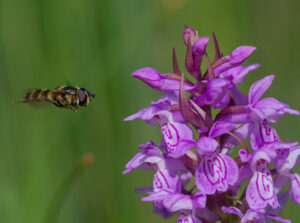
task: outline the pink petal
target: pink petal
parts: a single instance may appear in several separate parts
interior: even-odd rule
[[[182,211],[178,213],[177,223],[202,223],[202,221],[193,215],[191,211]]]
[[[221,135],[226,133],[232,130],[236,127],[236,124],[229,123],[229,122],[218,121],[216,122],[215,122],[210,131],[209,136],[213,138],[214,138]]]
[[[223,192],[228,189],[228,184],[232,185],[236,182],[238,175],[238,169],[237,165],[234,160],[230,157],[224,154],[218,154],[216,153],[210,156],[202,156],[202,159],[196,171],[195,176],[196,185],[198,189],[202,192],[206,194],[214,194],[216,190]]]
[[[193,203],[196,209],[197,208],[205,208],[206,206],[207,197],[206,196],[204,193],[198,192],[199,193],[195,193],[193,199]]]
[[[256,47],[250,46],[240,46],[233,50],[231,54],[230,55],[230,62],[234,64],[240,64],[246,60],[256,49]]]
[[[293,201],[299,205],[300,207],[300,175],[298,174],[293,174],[293,176],[291,182],[290,195]]]
[[[210,153],[215,152],[215,151],[219,144],[217,141],[210,137],[202,136],[204,137],[200,137],[196,144],[198,149],[197,150],[199,154],[206,153]]]
[[[283,223],[291,223],[291,221],[287,219],[284,219],[274,214],[272,214],[268,213],[267,215],[266,213],[266,217],[270,218]]]
[[[184,44],[187,45],[188,45],[188,41],[191,40],[189,41],[194,42],[196,39],[197,35],[195,31],[191,28],[186,28],[184,31],[183,36]]]
[[[273,80],[275,76],[273,75],[269,75],[258,81],[254,83],[251,87],[249,91],[249,104],[254,105],[262,96],[271,85]]]
[[[243,216],[243,215],[239,209],[233,206],[230,207],[222,206],[221,211],[222,209],[223,213],[226,213],[238,215],[241,219]]]
[[[163,202],[164,206],[171,212],[176,212],[180,210],[191,210],[193,209],[193,205],[191,197],[187,195],[180,194],[176,193],[178,194],[172,194],[165,198],[165,199]]]
[[[255,168],[253,177],[251,179],[248,185],[246,192],[246,199],[248,204],[251,209],[256,209],[265,208],[267,204],[270,204],[273,208],[277,208],[279,206],[276,195],[274,189],[272,175],[267,166],[267,162],[263,162],[265,163],[258,163],[252,168]],[[262,156],[263,152],[259,155],[256,155],[260,152],[258,152],[254,155],[253,162],[259,161],[257,160],[261,159],[266,160],[266,158]]]

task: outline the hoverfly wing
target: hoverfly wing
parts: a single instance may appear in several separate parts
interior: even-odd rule
[[[55,87],[55,91],[68,92],[73,94],[77,94],[75,93],[77,92],[79,88],[77,87],[76,87],[69,85],[62,85],[64,86],[60,86],[56,88]]]

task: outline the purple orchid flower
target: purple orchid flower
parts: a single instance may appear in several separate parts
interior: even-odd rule
[[[213,194],[217,191],[215,190],[224,192],[228,190],[228,185],[233,185],[237,181],[238,173],[238,167],[234,160],[230,156],[221,153],[217,153],[216,151],[218,144],[215,140],[209,137],[201,137],[197,143],[197,152],[201,154],[202,159],[197,169],[195,175],[197,188],[204,193],[209,194]]]
[[[172,73],[166,74],[161,74],[156,70],[152,68],[148,67],[137,70],[131,74],[131,76],[140,79],[152,88],[156,90],[163,91],[179,91],[180,87],[180,78],[181,77],[176,74]],[[196,89],[198,85],[194,86],[190,86],[188,83],[184,82],[184,89],[187,91],[192,91]]]
[[[151,141],[144,145],[140,145],[139,147],[142,151],[134,156],[126,165],[126,170],[122,172],[124,173],[122,174],[126,174],[130,172],[135,169],[154,170],[157,168],[154,164],[159,164],[163,162],[164,161],[164,157],[160,149]]]
[[[193,215],[191,212],[192,211],[180,211],[178,214],[177,223],[202,223],[202,221],[194,216]]]
[[[294,173],[292,169],[300,162],[300,147],[293,147],[289,153],[287,158],[283,160],[281,160],[275,163],[276,169],[279,173],[275,180],[275,184],[276,186],[275,190],[278,192],[279,191],[286,185],[290,182],[290,196],[294,202],[298,204],[300,207],[300,178],[299,174],[295,173]]]
[[[148,197],[143,197],[141,200],[145,202],[154,202],[155,209],[157,213],[161,214],[164,217],[169,217],[173,214],[170,212],[164,207],[163,202],[164,198],[165,198],[170,194],[176,193],[180,193],[181,191],[181,184],[180,177],[176,174],[173,172],[169,171],[166,169],[160,169],[154,174],[153,181],[153,187],[152,191],[147,192],[150,194]],[[142,190],[143,192],[146,190]]]
[[[222,61],[224,61],[224,63],[216,68],[215,67],[214,72],[215,76],[217,76],[227,70],[234,67],[241,65],[256,49],[256,47],[250,46],[240,46],[231,52],[231,54],[220,59]]]
[[[260,223],[265,223],[266,221],[266,217],[271,219],[276,220],[283,223],[290,223],[291,221],[281,218],[278,216],[274,214],[270,213],[265,213],[264,210],[260,209],[258,210],[250,209],[244,214],[237,208],[233,206],[229,207],[222,206],[222,210],[225,214],[226,213],[238,215],[241,219],[241,223],[255,222]]]
[[[198,222],[198,223],[202,222],[196,215],[196,209],[199,208],[205,208],[206,204],[206,198],[205,194],[201,193],[197,193],[192,197],[188,195],[180,194],[176,193],[178,194],[172,194],[166,197],[163,202],[164,206],[166,207],[168,211],[173,212],[178,212],[178,215],[177,222]]]
[[[295,115],[299,115],[299,112],[290,108],[287,104],[280,102],[273,98],[265,98],[261,100],[259,100],[261,97],[270,86],[274,78],[274,75],[270,75],[254,83],[251,87],[249,93],[249,98],[250,108],[253,112],[259,119],[259,120],[263,120],[266,119],[271,122],[277,122],[280,118],[280,117],[286,113],[294,114]]]
[[[173,72],[163,74],[152,68],[146,67],[133,72],[132,76],[143,81],[152,88],[166,94],[157,101],[153,102],[149,107],[141,110],[125,119],[127,121],[139,118],[149,125],[159,126],[162,135],[162,139],[158,146],[151,141],[144,145],[139,146],[141,151],[128,162],[124,174],[136,169],[149,170],[154,173],[152,186],[135,190],[148,195],[141,200],[154,203],[154,211],[164,217],[168,217],[177,214],[177,223],[224,222],[265,222],[269,220],[275,220],[286,223],[291,221],[278,217],[289,197],[300,206],[300,174],[293,169],[300,163],[300,147],[297,142],[282,141],[278,133],[272,124],[276,122],[286,113],[300,115],[298,111],[272,97],[262,99],[263,95],[272,84],[275,75],[267,76],[252,84],[247,96],[239,90],[239,85],[243,83],[246,76],[260,65],[256,64],[245,66],[241,65],[257,48],[249,46],[241,46],[236,48],[227,56],[223,56],[215,34],[213,32],[213,42],[215,46],[215,58],[211,64],[206,49],[210,39],[206,37],[199,37],[194,29],[186,27],[183,34],[183,40],[186,47],[185,68],[194,81],[189,81],[180,70],[174,48],[173,52]],[[206,60],[207,70],[203,72],[200,67],[204,56]],[[289,189],[282,193],[282,189],[289,183]],[[228,214],[238,215],[241,219],[236,216],[229,216]],[[246,183],[246,187],[240,185]]]
[[[238,85],[243,83],[246,75],[259,67],[259,64],[253,64],[248,66],[244,67],[240,65],[227,70],[219,75],[219,77],[227,80],[230,81],[230,84],[228,89],[227,89],[234,98],[234,102],[236,106],[247,105],[248,103],[248,97],[238,90]],[[218,103],[214,104],[214,108],[224,108],[229,102],[231,98],[231,97],[226,91],[226,93],[222,100]]]
[[[153,178],[153,185],[152,189],[150,188],[143,188],[138,190],[141,191],[139,192],[151,194],[147,197],[142,197],[142,201],[154,202],[155,207],[156,211],[166,217],[168,217],[172,214],[164,207],[163,203],[163,199],[167,197],[168,195],[176,193],[180,193],[182,190],[182,184],[180,176],[176,173],[175,168],[173,171],[167,164],[168,160],[165,160],[165,162],[159,162],[157,166],[158,166],[158,168]]]
[[[291,109],[288,105],[278,101],[274,98],[265,98],[261,100],[260,99],[265,92],[270,86],[274,78],[274,75],[270,75],[254,83],[251,87],[249,91],[249,97],[248,95],[249,105],[247,106],[240,106],[235,109],[237,112],[229,115],[221,119],[221,120],[229,122],[238,123],[247,123],[260,122],[264,120],[271,122],[277,122],[281,116],[287,113],[295,115],[300,115],[299,111]]]
[[[251,179],[247,188],[246,195],[246,199],[248,204],[251,209],[258,209],[265,208],[268,203],[274,208],[279,207],[278,201],[274,189],[273,181],[271,172],[269,171],[267,163],[271,161],[267,154],[261,151],[257,151],[253,157],[252,161],[252,165],[253,175]]]
[[[219,103],[225,96],[226,94],[226,92],[230,85],[230,81],[229,81],[225,79],[214,79],[210,81],[209,81],[203,94],[202,94],[194,100],[200,106],[207,105],[211,105]]]
[[[125,121],[132,120],[137,118],[141,118],[144,121],[149,124],[155,125],[159,125],[161,128],[161,132],[165,142],[166,146],[167,154],[172,157],[178,157],[184,155],[187,151],[191,149],[193,145],[186,144],[186,140],[188,141],[193,139],[193,133],[187,125],[182,123],[176,122],[173,119],[172,113],[169,111],[171,104],[166,100],[164,101],[160,101],[152,104],[149,108],[140,110],[139,112],[125,119]]]
[[[206,51],[206,47],[210,39],[207,37],[200,37],[199,39],[197,34],[194,30],[190,28],[186,28],[183,34],[183,38],[184,42],[187,47],[185,66],[187,71],[196,78],[200,78],[201,73],[200,67],[202,62],[202,57],[205,55]]]

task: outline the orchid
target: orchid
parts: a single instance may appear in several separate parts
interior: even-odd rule
[[[138,112],[124,119],[130,121],[138,118],[150,125],[159,127],[161,134],[161,141],[156,144],[151,141],[144,145],[139,146],[141,151],[126,164],[124,175],[136,169],[148,170],[153,172],[153,185],[143,188],[136,189],[137,192],[148,194],[141,201],[148,202],[153,202],[155,212],[166,218],[177,214],[177,223],[190,222],[265,222],[269,219],[285,222],[291,222],[279,216],[289,196],[296,204],[300,205],[300,175],[292,170],[300,161],[300,147],[297,142],[283,141],[273,126],[285,114],[300,115],[299,111],[290,108],[290,106],[272,97],[263,98],[264,94],[273,82],[275,75],[269,75],[253,83],[247,96],[239,90],[239,85],[244,83],[245,77],[252,71],[259,67],[259,64],[243,65],[246,60],[257,49],[252,46],[239,46],[225,57],[221,51],[216,37],[213,32],[213,39],[215,50],[215,58],[211,64],[206,50],[210,37],[198,37],[198,33],[190,27],[185,27],[183,34],[183,42],[186,47],[185,68],[189,77],[182,72],[178,64],[175,49],[173,51],[173,70],[166,73],[161,73],[153,68],[146,67],[133,72],[132,76],[142,81],[155,90],[163,92],[163,96]],[[201,64],[206,61],[206,71],[201,70]],[[282,189],[290,183],[289,190],[282,193]],[[247,181],[246,186],[240,184]]]

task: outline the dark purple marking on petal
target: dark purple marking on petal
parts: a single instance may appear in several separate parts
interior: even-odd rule
[[[164,138],[166,144],[168,148],[168,152],[173,152],[176,148],[179,142],[180,138],[177,130],[174,125],[169,122],[161,126],[161,131]]]
[[[158,170],[156,174],[154,175],[153,184],[154,184],[153,186],[153,190],[154,192],[158,192],[164,189],[169,189],[170,187],[167,179],[163,173],[161,172],[163,171]]]
[[[156,174],[154,177],[154,189],[162,189],[163,187],[162,183],[158,176]]]
[[[289,151],[290,153],[289,149],[285,148],[281,148],[283,149],[278,149],[277,148],[276,153],[278,157],[278,158],[283,160],[284,159],[285,160],[289,155]]]
[[[211,185],[223,184],[223,182],[227,177],[227,168],[224,159],[218,154],[208,158],[204,159],[203,164],[203,170],[205,175],[207,179]]]
[[[262,172],[257,172],[256,181],[256,185],[258,193],[260,197],[263,201],[265,201],[273,199],[274,195],[273,181],[271,173],[268,170],[266,173]]]
[[[196,223],[191,214],[192,213],[188,214],[187,214],[183,212],[179,212],[178,214],[177,223]]]
[[[261,137],[266,145],[271,143],[278,142],[280,141],[276,131],[272,127],[269,122],[265,119],[260,124],[260,133]]]
[[[193,203],[195,207],[196,208],[205,208],[207,199],[206,195],[203,193],[199,192],[195,194],[194,195],[193,199]]]

